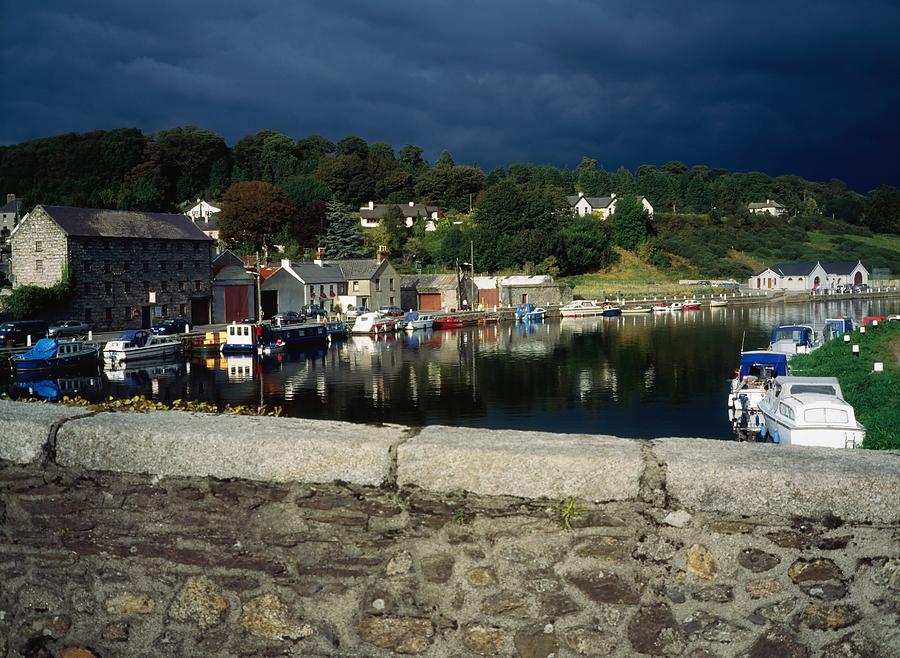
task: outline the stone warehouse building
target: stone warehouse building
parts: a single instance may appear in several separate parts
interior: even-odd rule
[[[51,286],[60,281],[67,269],[72,283],[72,299],[68,309],[59,309],[55,316],[82,319],[100,330],[147,327],[163,317],[183,317],[193,324],[210,323],[212,240],[185,215],[63,207],[39,205],[26,215],[11,236],[12,254],[12,277],[14,285]]]

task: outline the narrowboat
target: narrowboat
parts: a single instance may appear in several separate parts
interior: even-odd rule
[[[149,330],[139,329],[141,330],[128,330],[122,333],[116,340],[107,342],[103,350],[103,359],[108,363],[116,363],[129,360],[131,361],[149,358],[155,358],[173,355],[181,349],[181,340],[169,336],[152,334]]]
[[[325,325],[321,323],[308,323],[278,327],[273,327],[268,324],[244,323],[233,323],[226,328],[226,341],[221,348],[221,353],[254,353],[267,354],[296,347],[326,343],[328,337]]]
[[[332,340],[346,338],[349,334],[349,328],[347,324],[342,321],[329,321],[325,323],[326,331],[328,338]]]
[[[814,330],[810,326],[802,325],[783,325],[772,330],[771,334],[769,350],[790,355],[800,353],[806,353],[818,347]]]
[[[837,377],[784,377],[775,379],[766,396],[758,403],[762,422],[761,435],[765,438],[784,445],[829,447],[834,448],[852,448],[860,446],[865,436],[865,428],[856,420],[854,408],[843,399]]]
[[[711,308],[718,308],[727,307],[728,303],[727,299],[712,299],[709,304]]]
[[[92,343],[76,342],[61,342],[53,338],[43,338],[38,340],[32,348],[24,353],[15,355],[9,359],[15,372],[50,371],[97,364],[99,362],[100,346]]]

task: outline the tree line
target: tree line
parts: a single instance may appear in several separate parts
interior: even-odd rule
[[[176,211],[197,198],[223,200],[222,232],[230,245],[251,250],[266,244],[285,244],[297,252],[322,244],[334,254],[334,244],[344,244],[346,253],[371,253],[372,244],[388,244],[393,257],[410,266],[414,263],[444,267],[469,257],[471,244],[479,267],[491,271],[528,266],[533,271],[572,273],[587,271],[608,262],[614,243],[628,249],[658,250],[666,241],[654,241],[658,226],[637,210],[639,197],[646,196],[658,213],[704,215],[714,224],[745,215],[747,203],[774,199],[788,207],[792,216],[835,220],[870,231],[900,233],[900,191],[886,184],[862,196],[840,181],[814,182],[792,175],[773,177],[757,172],[742,173],[677,162],[606,171],[591,158],[583,158],[574,168],[518,163],[485,171],[476,164],[458,165],[446,150],[431,164],[423,158],[423,149],[408,143],[396,151],[391,145],[351,136],[335,142],[316,134],[296,139],[278,132],[262,131],[242,138],[233,146],[211,131],[189,125],[150,134],[132,128],[61,135],[0,147],[0,190],[23,196],[25,211],[38,203],[154,211]],[[426,232],[419,224],[407,231],[394,210],[374,233],[361,234],[355,210],[369,201],[401,204],[413,199],[442,208],[438,231]],[[616,217],[609,223],[574,216],[566,197],[581,192],[588,196],[619,195]]]

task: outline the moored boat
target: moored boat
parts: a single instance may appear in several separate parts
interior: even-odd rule
[[[38,340],[32,348],[24,353],[13,355],[9,360],[15,372],[46,371],[51,371],[97,364],[99,362],[100,346],[92,343],[76,342],[61,342],[53,338],[43,338]]]
[[[306,323],[299,325],[290,325],[279,327],[274,327],[268,324],[244,323],[233,323],[226,328],[226,340],[220,349],[223,354],[236,353],[257,353],[266,354],[307,345],[325,344],[328,336],[325,325],[321,323]]]
[[[116,340],[107,342],[103,350],[103,359],[108,363],[115,363],[129,360],[133,361],[143,359],[170,356],[178,352],[182,348],[180,339],[164,335],[155,335],[146,329],[124,331]]]
[[[702,305],[700,301],[695,299],[689,299],[684,301],[682,305],[682,309],[686,311],[689,310],[700,310]]]
[[[664,313],[670,311],[668,304],[664,303],[665,302],[661,302],[656,304],[652,308],[652,312],[657,313]]]
[[[853,323],[852,318],[838,317],[836,318],[826,318],[823,333],[823,340],[826,341],[841,337],[846,334],[852,333],[853,329]]]
[[[603,310],[600,304],[595,300],[575,300],[565,305],[560,308],[561,317],[566,318],[574,318],[583,317],[600,316]]]
[[[682,311],[684,307],[682,303],[680,302],[674,302],[670,304],[669,303],[668,310],[671,311],[675,312],[679,311]]]
[[[377,312],[367,312],[357,317],[355,322],[351,329],[351,333],[356,334],[377,334],[392,333],[396,331],[398,323],[394,318],[384,316]]]
[[[759,402],[765,395],[769,386],[776,377],[782,377],[788,374],[787,354],[763,350],[741,352],[741,362],[734,378],[731,383],[728,398],[728,406],[738,412],[754,412],[758,411]]]
[[[516,316],[517,320],[526,321],[538,321],[543,320],[546,311],[547,310],[541,307],[536,307],[534,304],[529,303],[517,305]]]
[[[609,303],[604,303],[601,308],[601,315],[604,317],[611,317],[620,316],[622,312],[620,307]]]
[[[654,311],[654,309],[650,307],[644,307],[639,306],[635,307],[626,307],[621,309],[621,314],[639,314],[650,313]]]
[[[800,353],[806,353],[818,347],[814,330],[810,326],[804,325],[783,325],[772,329],[769,349],[775,352],[779,352],[790,355]]]
[[[865,435],[865,428],[856,420],[854,408],[844,400],[837,377],[784,377],[775,379],[766,396],[759,402],[759,411],[762,417],[762,437],[784,445],[829,447],[834,448],[851,448],[861,445]]]
[[[325,323],[326,332],[329,339],[339,339],[346,338],[349,334],[349,328],[347,324],[342,321],[330,321]]]
[[[714,299],[710,301],[710,308],[719,308],[728,306],[728,301],[725,299]]]
[[[408,331],[412,331],[433,328],[435,317],[433,314],[427,313],[420,313],[417,311],[410,311],[404,318],[404,328]]]

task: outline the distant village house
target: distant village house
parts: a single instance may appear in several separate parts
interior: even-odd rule
[[[773,200],[768,199],[763,203],[750,203],[748,206],[748,210],[751,214],[755,214],[759,215],[764,214],[768,214],[774,216],[779,216],[786,215],[788,211],[786,207],[779,203]]]
[[[610,215],[614,214],[617,201],[617,197],[614,192],[610,196],[598,197],[587,197],[581,191],[575,196],[568,196],[567,199],[570,206],[577,214],[581,216],[594,215],[606,220]],[[655,211],[648,200],[643,195],[640,199],[641,204],[646,212],[652,216]]]
[[[435,231],[435,222],[439,216],[439,208],[414,201],[392,204],[379,204],[369,201],[367,205],[359,209],[361,224],[363,228],[377,228],[391,206],[397,206],[403,215],[406,227],[410,228],[418,221],[425,221],[425,231]]]
[[[842,285],[851,285],[868,284],[869,273],[859,260],[827,263],[786,263],[774,264],[749,278],[748,285],[751,289],[760,290],[804,291],[835,288]]]

